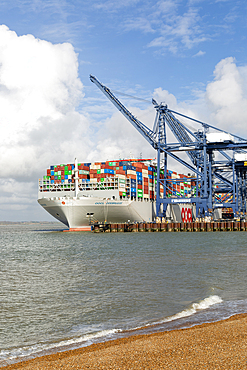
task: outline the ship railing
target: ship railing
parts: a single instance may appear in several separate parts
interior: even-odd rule
[[[111,177],[110,178],[106,178],[103,182],[101,181],[94,182],[90,181],[91,182],[86,182],[78,183],[78,187],[79,191],[92,190],[119,190],[119,183],[118,178]],[[60,182],[54,183],[51,180],[39,179],[39,190],[40,192],[61,191],[75,191],[75,183],[64,183]]]
[[[50,182],[52,181],[48,180],[39,180],[39,191],[41,192],[60,191],[75,191],[75,184],[73,183],[63,184],[65,183],[57,183],[55,184]]]
[[[125,183],[121,182],[121,180],[117,177],[109,177],[103,179],[105,180],[96,182],[92,181],[78,182],[78,188],[79,192],[89,191],[112,190],[116,190],[120,192],[124,192],[126,195],[119,197],[122,199],[129,199],[139,201],[151,201],[152,199],[149,195],[148,198],[142,197],[138,197],[136,188],[136,193],[131,192],[133,190],[130,179],[127,179]],[[60,182],[54,183],[48,179],[39,179],[39,192],[75,192],[75,182],[68,183],[64,183]]]

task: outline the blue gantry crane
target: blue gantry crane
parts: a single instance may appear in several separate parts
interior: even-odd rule
[[[153,130],[146,126],[131,113],[119,100],[108,87],[101,84],[94,76],[90,75],[90,79],[107,97],[157,152],[157,175],[156,198],[156,216],[165,217],[168,204],[185,203],[191,203],[196,205],[196,217],[213,216],[214,211],[218,208],[232,208],[235,217],[245,217],[247,210],[246,194],[247,176],[247,143],[246,139],[169,109],[167,105],[152,100],[156,113]],[[193,173],[192,181],[194,185],[193,192],[186,196],[178,191],[170,197],[166,194],[172,191],[174,183],[178,183],[189,179],[170,179],[167,175],[169,156],[187,168]],[[186,124],[182,123],[181,119],[189,120],[198,124],[200,128],[196,131],[189,128]],[[167,136],[168,127],[178,142],[169,142]],[[189,162],[179,156],[184,152],[188,155]],[[160,185],[164,187],[164,195],[161,196]],[[165,175],[161,177],[161,168]]]

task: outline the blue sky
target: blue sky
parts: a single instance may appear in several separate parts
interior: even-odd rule
[[[81,161],[97,161],[138,155],[149,156],[154,154],[148,145],[89,79],[89,74],[93,74],[104,84],[114,90],[150,100],[153,96],[158,101],[165,101],[169,107],[246,137],[247,65],[246,40],[247,30],[246,14],[247,2],[222,0],[214,1],[195,0],[187,1],[105,1],[13,0],[0,2],[1,31],[0,36],[0,101],[3,108],[0,114],[0,134],[4,139],[0,152],[0,220],[45,220],[50,219],[36,203],[37,193],[37,180],[51,164],[69,162],[76,156]],[[146,124],[152,127],[154,111],[151,105],[135,100],[119,98]]]

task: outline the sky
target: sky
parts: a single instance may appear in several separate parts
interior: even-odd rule
[[[46,172],[50,165],[73,162],[75,157],[81,162],[91,162],[133,157],[156,157],[154,150],[89,79],[91,73],[113,91],[128,109],[141,121],[152,128],[156,112],[151,103],[152,98],[167,104],[169,108],[233,133],[247,138],[247,51],[246,47],[247,25],[247,0],[167,0],[163,1],[147,0],[104,1],[98,0],[0,0],[0,221],[49,221],[54,220],[37,203],[38,181]],[[120,93],[144,99],[142,100],[128,98]],[[172,170],[180,170],[171,162]]]

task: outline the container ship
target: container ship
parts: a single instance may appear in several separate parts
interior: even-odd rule
[[[156,209],[155,199],[157,167],[151,159],[142,159],[85,163],[78,163],[76,159],[73,163],[50,166],[45,175],[39,181],[38,203],[50,214],[72,230],[90,230],[92,224],[97,223],[153,222],[156,217]],[[186,197],[191,195],[191,181],[187,180],[185,175],[179,175],[175,172],[169,170],[166,177],[171,179],[171,185],[166,191],[166,196],[171,197],[179,194]],[[167,217],[179,221],[192,221],[192,204],[178,204],[168,207]],[[172,180],[180,177],[187,181],[176,182]],[[165,189],[161,186],[160,190],[162,198]],[[164,174],[161,169],[160,173],[161,179]]]

